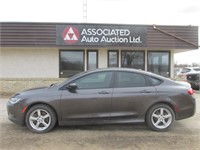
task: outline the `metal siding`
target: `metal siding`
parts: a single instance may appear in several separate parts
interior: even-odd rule
[[[198,47],[196,46],[196,47],[192,45],[174,37],[161,32],[156,29],[155,30],[153,26],[149,26],[148,28],[147,41],[147,46],[150,47],[155,47],[153,48],[159,47],[171,49],[197,49]],[[199,45],[198,44],[198,27],[190,26],[155,26],[158,28],[168,33],[172,34],[190,42],[196,45]]]
[[[45,47],[43,46],[51,47],[55,47],[59,46],[60,47],[62,45],[56,45],[56,25],[60,24],[62,23],[0,23],[0,45],[6,47],[23,47],[27,46],[31,47]],[[158,28],[164,31],[179,37],[192,43],[196,45],[196,46],[190,44],[181,40],[161,32],[155,29],[153,25],[147,25],[147,46],[143,48],[149,48],[149,49],[153,48],[174,49],[197,49],[198,47],[198,27],[196,26],[155,26]],[[75,44],[74,47],[76,47]]]
[[[1,23],[0,31],[1,33],[0,42],[1,40],[1,46],[17,46],[21,47],[28,46],[38,47],[43,46],[55,46],[56,44],[56,25],[52,24],[38,23]]]

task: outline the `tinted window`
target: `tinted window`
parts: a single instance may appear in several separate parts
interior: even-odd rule
[[[75,50],[73,51],[60,51],[60,77],[69,77],[81,72],[84,71],[84,51],[78,51],[80,50],[76,51]]]
[[[125,51],[121,51],[121,65],[122,67],[131,68],[140,69],[144,70],[144,52],[142,51],[143,52],[135,51],[127,51],[123,50]]]
[[[200,75],[200,74],[190,74],[192,75],[187,75],[187,80],[196,81],[198,81],[200,78],[199,79]]]
[[[200,71],[200,68],[194,68],[195,71]]]
[[[162,81],[156,78],[151,77],[147,76],[148,79],[151,85],[156,86],[161,84],[162,82]]]
[[[79,90],[80,89],[92,89],[105,88],[109,88],[111,83],[112,77],[112,72],[101,72],[99,73],[95,73],[88,75],[85,76],[81,78],[76,80],[75,82]]]
[[[116,87],[120,88],[123,87],[142,87],[146,86],[146,81],[144,76],[140,74],[129,72],[118,72],[117,75]]]

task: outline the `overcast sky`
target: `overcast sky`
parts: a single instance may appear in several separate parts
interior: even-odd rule
[[[87,23],[109,23],[132,24],[145,24],[149,25],[153,24],[162,25],[189,25],[200,26],[200,7],[199,0],[87,0]],[[0,21],[3,22],[9,21],[26,22],[70,22],[79,23],[83,22],[83,0],[21,0],[0,0]],[[200,63],[200,50],[196,50],[184,53],[176,54],[175,57],[175,62],[182,63],[191,63],[193,62]]]

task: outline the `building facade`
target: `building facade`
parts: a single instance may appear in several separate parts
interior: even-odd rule
[[[152,72],[169,78],[173,78],[174,53],[198,49],[198,26],[168,26],[146,25],[132,25],[110,24],[87,24],[65,23],[22,23],[2,22],[0,25],[0,81],[1,85],[0,90],[1,93],[13,93],[17,91],[36,86],[47,85],[53,82],[59,82],[71,76],[80,72],[96,68],[121,67],[134,68]]]

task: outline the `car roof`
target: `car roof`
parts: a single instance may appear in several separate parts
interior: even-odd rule
[[[99,69],[89,70],[85,72],[86,74],[89,73],[103,71],[126,71],[131,72],[140,73],[151,76],[156,78],[165,79],[165,80],[168,79],[164,77],[153,73],[151,72],[145,71],[140,69],[128,68],[97,68]]]
[[[132,72],[130,71],[141,73],[147,73],[147,72],[140,69],[126,68],[116,68],[112,67],[114,68],[101,68],[85,71],[88,72],[93,72],[106,71],[129,71]]]
[[[200,68],[200,67],[185,67],[182,69],[186,68],[184,69],[193,69]]]
[[[164,77],[160,75],[155,74],[153,73],[138,69],[128,68],[97,68],[99,69],[88,70],[84,72],[82,72],[71,77],[71,79],[69,78],[65,81],[60,84],[59,83],[59,87],[61,87],[66,84],[66,82],[70,83],[71,81],[75,80],[80,77],[82,77],[88,74],[100,72],[107,71],[121,71],[128,72],[141,73],[141,74],[149,76],[160,80],[163,81],[170,83],[172,83],[172,82],[177,84],[176,82],[171,80],[171,79]]]

